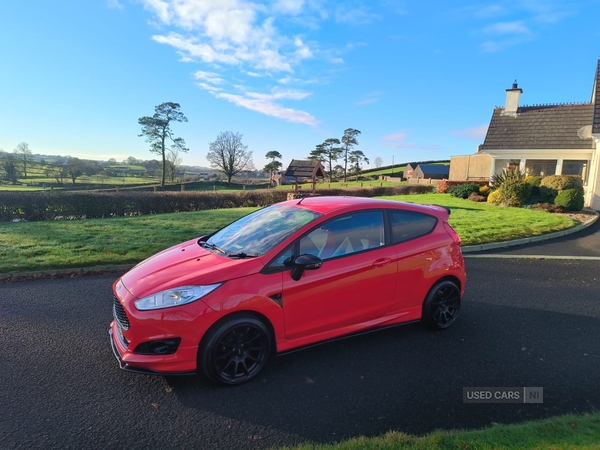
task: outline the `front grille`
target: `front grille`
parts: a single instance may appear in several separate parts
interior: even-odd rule
[[[113,295],[113,315],[115,319],[124,330],[128,330],[130,327],[130,323],[126,313],[123,307],[117,297]]]

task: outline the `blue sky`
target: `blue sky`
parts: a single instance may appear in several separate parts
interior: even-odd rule
[[[205,158],[209,144],[222,131],[240,132],[258,170],[264,166],[267,151],[279,150],[285,167],[292,158],[301,159],[327,138],[341,137],[346,128],[360,129],[359,147],[372,162],[379,156],[385,165],[416,160],[446,159],[453,155],[474,153],[483,140],[494,106],[504,106],[506,90],[516,78],[523,91],[521,105],[589,101],[600,48],[599,1],[524,0],[485,2],[470,1],[322,0],[280,0],[264,1],[224,0],[35,0],[0,2],[0,149],[11,152],[21,142],[27,142],[34,153],[96,159],[155,158],[139,133],[138,117],[154,114],[154,106],[167,101],[178,103],[190,122],[172,125],[175,133],[185,139],[191,151],[183,156],[184,164],[209,166]]]

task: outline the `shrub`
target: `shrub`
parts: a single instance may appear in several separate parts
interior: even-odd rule
[[[540,187],[547,187],[554,190],[558,192],[569,189],[576,189],[581,190],[583,195],[583,187],[582,180],[577,177],[566,175],[550,175],[543,178],[540,183]]]
[[[554,204],[560,206],[564,207],[572,211],[579,211],[583,209],[584,203],[584,198],[582,192],[578,189],[566,189],[559,192],[554,201]]]
[[[540,184],[543,177],[539,176],[528,176],[524,181],[531,185],[531,196],[537,198],[541,197],[540,196]]]
[[[223,191],[211,192],[201,191],[167,192],[151,192],[132,190],[116,192],[80,191],[22,192],[3,192],[0,204],[0,221],[7,222],[16,219],[31,221],[66,219],[96,218],[180,212],[222,208],[249,207],[267,206],[285,200],[291,191],[270,189],[247,191]],[[368,188],[338,189],[317,189],[317,195],[345,195],[365,197],[422,193],[430,192],[434,186],[426,185],[403,185]]]
[[[487,202],[490,203],[500,203],[500,192],[497,190],[490,192],[487,198]]]
[[[447,193],[451,187],[472,183],[475,183],[481,186],[489,184],[487,181],[456,181],[442,180],[437,182],[437,193]]]
[[[486,196],[490,193],[490,187],[486,185],[487,186],[481,186],[479,189],[479,194]]]
[[[486,196],[481,195],[477,194],[479,193],[473,192],[469,195],[468,200],[476,202],[486,202],[487,200]]]
[[[528,202],[531,194],[531,185],[521,180],[506,180],[498,190],[500,202],[506,206],[515,207],[521,207]]]
[[[476,183],[467,183],[457,186],[451,187],[448,191],[451,195],[458,198],[467,199],[471,193],[478,193],[479,191],[480,185]]]
[[[558,193],[558,191],[547,186],[541,186],[538,188],[539,192],[539,198],[540,202],[545,203],[554,203],[554,201]]]
[[[526,177],[525,174],[515,167],[514,169],[503,169],[499,174],[495,174],[491,177],[490,181],[490,185],[492,189],[496,189],[500,188],[500,186],[509,181],[524,181]]]

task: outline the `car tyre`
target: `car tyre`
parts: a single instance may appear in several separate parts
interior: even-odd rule
[[[422,318],[428,327],[438,330],[445,329],[452,325],[456,320],[459,314],[461,302],[460,290],[454,282],[446,280],[436,283],[430,290],[423,304]]]
[[[257,375],[266,364],[271,353],[272,343],[271,335],[267,327],[262,321],[251,315],[236,315],[222,321],[208,331],[200,346],[198,360],[198,367],[211,381],[229,385],[235,385],[245,383]]]

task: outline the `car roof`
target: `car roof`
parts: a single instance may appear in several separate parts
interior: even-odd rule
[[[339,210],[353,210],[358,209],[381,208],[403,209],[437,215],[447,215],[450,211],[442,206],[432,205],[424,205],[383,199],[362,197],[340,196],[317,196],[285,201],[280,204],[290,206],[299,206],[321,214],[327,215],[334,212],[342,212]]]

